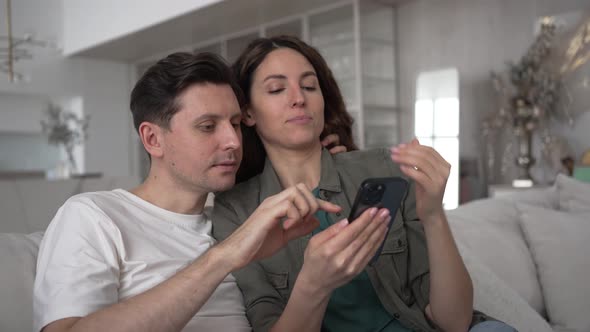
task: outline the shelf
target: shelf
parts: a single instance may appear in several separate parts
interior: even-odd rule
[[[364,110],[365,109],[369,109],[381,111],[391,111],[396,112],[396,113],[401,111],[397,105],[378,104],[374,103],[363,103]]]
[[[354,40],[352,36],[346,36],[346,37],[330,39],[319,41],[313,41],[313,36],[312,39],[312,44],[315,48],[320,49],[332,47],[336,46],[340,46],[349,44],[351,47],[354,46]]]
[[[377,81],[381,81],[383,82],[395,84],[396,83],[396,79],[393,77],[382,77],[371,75],[363,75],[363,80],[367,80],[368,81],[372,80]]]
[[[371,37],[365,36],[361,36],[361,44],[366,43],[374,44],[385,45],[393,47],[394,47],[395,40],[390,40],[378,38]]]

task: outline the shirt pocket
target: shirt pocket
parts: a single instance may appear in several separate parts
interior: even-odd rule
[[[396,218],[386,238],[380,255],[374,266],[378,274],[382,275],[388,282],[389,286],[394,288],[397,294],[404,294],[408,284],[407,275],[408,277],[408,244],[406,236],[406,232],[401,219]]]
[[[288,301],[290,295],[289,280],[289,273],[286,271],[274,271],[272,272],[266,271],[266,275],[269,283],[280,295],[285,303]]]
[[[269,281],[270,284],[276,289],[283,289],[288,288],[288,272],[267,272],[267,277]]]

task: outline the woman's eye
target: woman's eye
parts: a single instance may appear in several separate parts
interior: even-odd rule
[[[314,86],[303,86],[302,89],[306,91],[316,91],[316,87]]]
[[[271,94],[277,94],[283,91],[285,89],[283,88],[280,88],[276,89],[270,89],[269,92]]]

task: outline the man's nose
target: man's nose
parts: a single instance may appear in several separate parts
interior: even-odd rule
[[[223,132],[221,136],[221,146],[225,149],[231,149],[235,150],[241,147],[241,139],[238,133],[239,126],[237,130],[231,123],[224,127]]]

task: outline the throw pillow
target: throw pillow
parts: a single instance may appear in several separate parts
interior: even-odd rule
[[[576,213],[579,212],[590,212],[590,183],[583,182],[561,174],[559,174],[556,180],[556,184],[559,198],[559,209],[562,210]]]
[[[545,302],[545,306],[550,322],[555,325],[573,329],[577,331],[590,331],[589,311],[590,305],[590,287],[588,287],[588,277],[590,273],[590,261],[588,257],[590,250],[590,213],[577,214],[524,205],[519,205],[521,226],[535,262]]]
[[[459,249],[466,267],[470,274],[473,283],[474,291],[474,308],[510,325],[520,332],[553,332],[552,328],[548,324],[525,300],[486,266],[481,263],[480,259],[473,255],[471,251],[459,245]]]
[[[468,251],[497,276],[514,290],[538,312],[543,315],[545,311],[542,294],[535,267],[528,247],[523,236],[519,221],[520,214],[514,201],[495,199],[484,199],[465,204],[454,210],[447,211],[447,218],[457,244]]]

